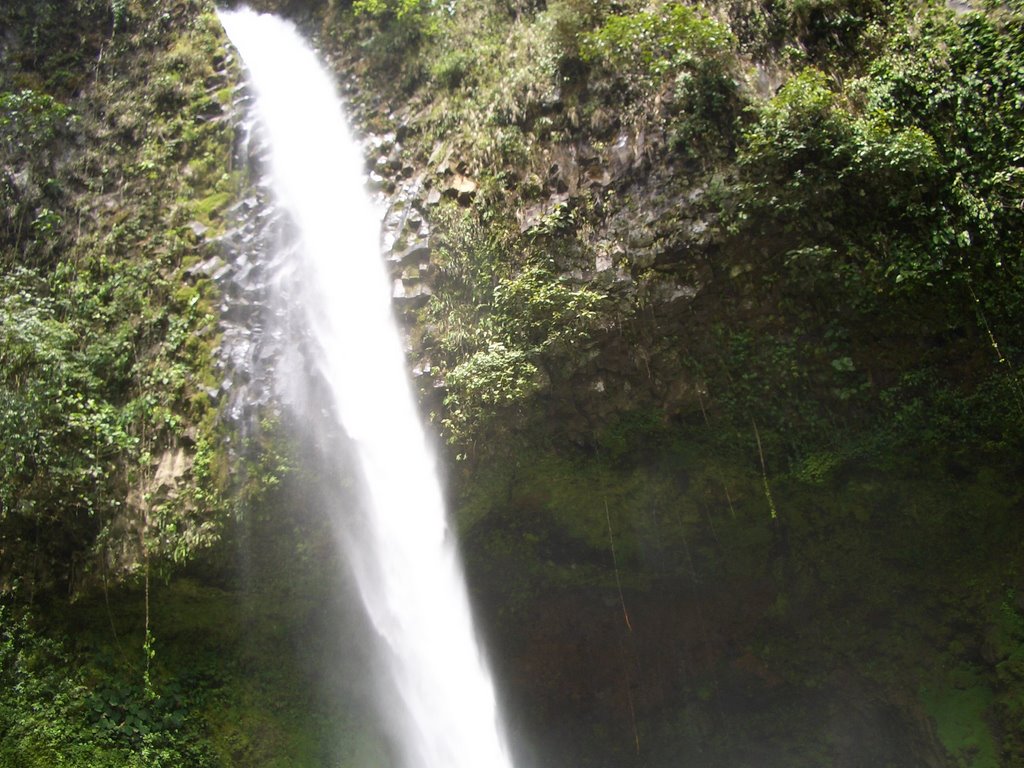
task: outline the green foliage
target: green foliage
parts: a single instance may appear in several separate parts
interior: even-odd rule
[[[26,617],[17,614],[0,604],[0,760],[1,764],[31,768],[60,765],[70,768],[163,768],[198,764],[206,758],[194,735],[184,739],[182,732],[187,716],[183,694],[175,685],[168,685],[157,697],[144,697],[141,687],[110,680],[91,686],[60,642],[37,634]]]
[[[589,32],[596,28],[608,15],[610,3],[605,0],[551,0],[547,5],[548,13],[554,24],[553,40],[563,52],[567,63],[579,57],[582,38]]]
[[[535,256],[522,240],[499,226],[485,227],[470,213],[448,208],[443,246],[438,249],[439,290],[426,309],[445,368],[446,400],[445,426],[450,442],[463,445],[476,439],[500,412],[509,416],[521,410],[533,395],[542,390],[560,366],[571,360],[587,339],[600,327],[605,296],[597,289],[579,284],[557,273],[544,248]],[[548,249],[561,239],[575,236],[563,226],[552,226],[528,235],[537,249],[541,237]]]
[[[917,6],[903,0],[757,0],[753,2],[734,2],[727,5],[730,27],[738,39],[741,49],[760,62],[775,61],[791,66],[802,66],[808,64],[835,71],[858,71],[883,47],[889,31],[907,20],[908,11]]]
[[[601,60],[617,68],[626,77],[638,75],[648,83],[656,85],[682,70],[689,70],[721,64],[733,44],[733,40],[728,28],[711,18],[701,15],[691,7],[680,4],[671,4],[656,12],[643,12],[609,17],[599,29],[584,36],[581,42],[581,52],[585,60]]]
[[[1024,143],[1024,101],[1019,86],[1024,80],[1024,17],[1020,11],[991,16],[977,12],[958,16],[936,12],[925,16],[917,27],[894,38],[889,50],[874,63],[866,84],[866,108],[890,114],[898,124],[927,132],[933,139],[943,166],[942,186],[932,211],[931,242],[933,252],[942,256],[946,271],[969,272],[993,278],[1000,270],[1009,276],[1020,274],[1020,251],[1010,243],[1024,222],[1024,212],[1018,203],[1024,193],[1024,172],[1019,165]],[[928,266],[909,256],[896,267],[909,279]]]
[[[473,343],[474,351],[446,373],[446,418],[444,423],[452,443],[465,442],[503,411],[508,415],[508,406],[522,408],[531,395],[543,388],[557,367],[556,361],[569,359],[596,328],[600,318],[599,309],[603,296],[595,290],[574,284],[539,265],[527,265],[522,271],[499,281],[494,287],[489,305],[480,319]]]
[[[996,709],[1003,721],[1011,724],[1024,723],[1024,613],[1018,609],[1019,600],[1015,600],[1014,590],[1008,590],[1003,599],[999,601],[994,623],[990,629],[987,641],[997,658],[996,671],[999,685]],[[1014,760],[1024,755],[1024,740],[1019,729],[1008,728],[1004,734],[1003,753]]]
[[[212,322],[195,297],[181,312],[168,319],[169,306],[156,306],[147,294],[161,284],[148,270],[126,261],[105,276],[61,269],[48,286],[27,269],[10,272],[0,294],[0,393],[0,540],[18,556],[6,565],[35,569],[23,574],[44,583],[54,574],[70,581],[81,577],[76,562],[105,539],[104,529],[126,514],[126,482],[145,483],[158,441],[183,432],[187,417],[202,418],[208,405],[194,403],[189,394],[197,386],[195,368],[206,363],[207,347],[188,348],[199,328]],[[213,513],[224,505],[216,490],[218,479],[208,472],[208,457],[191,473],[196,491],[156,510],[152,554],[182,560],[211,541]],[[163,344],[154,356],[142,359],[138,351],[163,335]],[[184,513],[204,502],[196,520]],[[199,446],[209,454],[209,437]],[[59,294],[59,300],[49,295],[50,288]]]
[[[726,25],[685,4],[667,4],[656,11],[610,16],[599,29],[580,36],[580,50],[583,60],[599,64],[614,83],[613,102],[627,95],[657,94],[667,117],[670,146],[696,158],[705,156],[718,146],[731,146],[734,128],[740,109],[740,98],[734,77],[736,40]]]
[[[3,69],[13,68],[19,73],[11,78],[18,86],[51,93],[63,98],[77,94],[89,80],[88,69],[95,64],[97,55],[107,41],[111,30],[111,0],[27,0],[23,2],[5,3],[0,9],[0,28],[4,28],[8,43]]]
[[[761,109],[740,156],[741,166],[754,185],[746,215],[774,221],[796,236],[797,247],[829,244],[857,257],[866,268],[878,268],[897,282],[931,283],[1018,269],[1019,253],[1010,243],[1024,216],[1017,205],[1024,179],[1017,166],[1024,136],[1019,104],[1021,20],[1013,15],[999,23],[979,13],[958,17],[936,12],[925,16],[920,26],[893,39],[890,49],[872,65],[870,74],[838,91],[819,70],[807,69],[788,81],[776,96]]]
[[[494,287],[491,321],[494,334],[527,349],[542,353],[550,350],[567,351],[585,341],[597,325],[603,295],[595,289],[575,284],[570,280],[557,274],[549,267],[532,264]]]
[[[922,200],[936,183],[940,163],[933,138],[916,126],[894,127],[887,113],[875,110],[859,118],[830,86],[827,77],[817,69],[807,69],[787,81],[779,93],[760,110],[758,120],[747,133],[739,163],[756,187],[749,206],[756,206],[759,217],[771,217],[789,228],[801,227],[829,238],[842,222],[870,214],[897,217],[908,223],[922,213]],[[886,206],[879,211],[877,200],[885,192]]]
[[[0,264],[6,257],[3,252],[18,253],[24,259],[44,259],[57,249],[62,221],[59,210],[64,198],[63,190],[56,180],[62,148],[75,132],[77,121],[70,108],[49,95],[27,90],[0,93]]]
[[[436,222],[443,236],[436,253],[439,270],[437,281],[438,288],[427,309],[430,322],[438,327],[438,343],[446,358],[468,354],[479,348],[480,321],[492,299],[495,283],[509,275],[516,265],[511,233],[497,227],[488,228],[469,213],[454,206],[446,206],[439,211]]]
[[[442,11],[435,0],[355,0],[352,5],[356,17],[368,20],[366,28],[369,37],[363,45],[374,70],[400,84],[400,88],[409,88],[423,76],[423,65],[412,54],[437,33]]]
[[[562,124],[554,124],[550,117],[562,96],[559,73],[560,53],[552,38],[552,22],[546,13],[511,25],[486,3],[455,3],[421,56],[436,90],[429,102],[429,118],[425,124],[426,136],[445,144],[478,175],[492,178],[497,190],[505,190],[516,174],[509,171],[529,164],[529,148],[535,137],[553,138],[561,135]]]
[[[998,748],[989,728],[985,725],[985,715],[993,703],[994,693],[980,679],[967,677],[967,680],[958,680],[956,686],[947,684],[935,690],[925,688],[920,693],[921,700],[929,714],[936,721],[938,737],[946,751],[953,757],[956,765],[966,768],[998,768],[1001,764]]]
[[[718,327],[715,331],[717,353],[700,368],[701,379],[707,381],[716,419],[722,419],[731,429],[719,429],[717,436],[724,446],[735,445],[755,446],[759,436],[769,465],[775,470],[784,466],[783,459],[803,454],[807,446],[826,444],[835,436],[835,410],[847,397],[829,387],[841,384],[855,390],[864,380],[864,373],[856,371],[852,359],[841,354],[846,345],[838,344],[827,350],[817,350],[805,339],[795,335],[761,333],[756,335],[746,329]],[[752,420],[759,426],[756,437]]]
[[[766,165],[779,166],[779,174],[793,174],[822,155],[832,155],[836,141],[842,137],[844,125],[841,114],[836,114],[838,97],[830,87],[827,75],[816,69],[808,68],[789,79],[776,96],[759,109],[758,122],[748,133],[746,153],[740,160],[748,163],[764,161]]]
[[[21,579],[29,592],[55,586],[74,591],[94,577],[101,560],[109,576],[132,574],[145,546],[155,564],[184,561],[216,539],[218,518],[226,506],[218,491],[225,481],[212,457],[219,450],[209,396],[216,331],[209,285],[184,286],[182,270],[199,255],[181,228],[201,206],[188,198],[225,200],[232,135],[225,123],[210,119],[223,109],[207,92],[222,34],[213,14],[199,15],[197,3],[170,1],[134,10],[134,23],[100,61],[89,60],[90,92],[66,104],[37,88],[0,92],[0,193],[11,200],[0,216],[0,499],[0,545],[8,555],[0,567],[0,593]],[[193,467],[170,498],[149,486],[160,458],[171,449],[185,448]],[[27,47],[33,22],[52,24],[55,34],[77,18],[111,11],[105,3],[76,3],[63,21],[49,16],[44,2],[36,21],[14,13],[12,31]],[[3,67],[29,67],[29,61],[6,58]],[[215,227],[214,205],[200,212]],[[194,152],[202,162],[184,167]],[[182,25],[169,25],[172,12]],[[41,38],[34,43],[50,54]]]
[[[815,61],[833,61],[840,63],[864,52],[866,35],[872,23],[885,17],[897,3],[885,2],[881,0],[791,0],[787,7],[787,21],[796,39]]]
[[[1021,252],[1014,233],[1024,226],[1020,164],[1024,127],[1020,109],[1022,22],[1017,12],[956,14],[926,10],[906,31],[893,34],[862,77],[841,81],[814,67],[801,70],[758,110],[744,137],[738,159],[743,180],[732,225],[739,243],[754,239],[767,245],[758,266],[760,278],[778,294],[780,307],[806,341],[799,368],[814,372],[814,361],[831,361],[834,397],[826,397],[826,378],[815,375],[818,405],[840,414],[846,405],[883,413],[921,442],[954,412],[961,435],[988,441],[990,415],[1002,410],[1020,414],[1019,365],[1024,341],[1015,318],[1024,304]],[[850,352],[859,344],[877,347],[879,335],[970,340],[945,365],[949,373],[932,367],[937,350],[919,347],[898,361],[879,356],[866,362]],[[930,393],[910,395],[905,383],[919,374]],[[835,330],[848,339],[845,349],[826,351]],[[881,393],[867,382],[901,380]],[[852,375],[859,367],[867,370],[858,385]],[[957,389],[966,378],[973,381],[966,391]]]
[[[458,88],[465,82],[472,71],[475,62],[472,54],[464,50],[455,49],[444,52],[431,67],[431,77],[442,86],[450,90],[454,90]]]
[[[392,18],[401,20],[416,16],[420,16],[429,12],[433,4],[433,0],[354,0],[352,7],[356,14],[365,14],[377,18]]]
[[[46,93],[38,93],[28,89],[15,93],[0,93],[0,148],[7,163],[13,158],[22,158],[42,150],[58,137],[66,134],[72,123],[71,109]]]
[[[58,563],[62,570],[69,566],[70,552],[94,535],[103,517],[113,514],[122,503],[118,485],[118,465],[137,442],[129,434],[124,414],[109,402],[92,368],[94,361],[82,347],[74,327],[60,320],[55,303],[33,292],[30,274],[23,271],[10,274],[0,300],[0,389],[0,539],[25,567],[34,561],[41,575]],[[27,556],[34,548],[36,557]]]
[[[129,19],[129,15],[128,0],[110,0],[110,4],[112,16],[113,28],[115,32],[125,27]]]
[[[446,415],[443,423],[453,441],[462,441],[488,421],[494,418],[495,412],[503,407],[521,403],[540,387],[539,373],[535,364],[529,360],[527,353],[520,349],[508,349],[502,342],[496,341],[478,351],[448,372],[445,382],[448,393],[445,399]]]

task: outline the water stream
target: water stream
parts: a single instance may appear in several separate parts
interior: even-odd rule
[[[226,31],[244,62],[255,96],[254,112],[269,148],[268,169],[274,203],[286,213],[297,234],[298,245],[276,259],[288,259],[287,271],[300,288],[305,346],[313,350],[311,363],[328,394],[330,418],[336,418],[354,447],[365,489],[363,509],[358,520],[341,519],[338,525],[362,601],[379,638],[378,653],[388,679],[381,709],[404,768],[510,768],[493,683],[476,638],[460,563],[455,549],[434,464],[407,378],[405,359],[391,309],[387,275],[379,248],[381,214],[364,191],[364,156],[346,124],[333,80],[291,24],[272,16],[241,10],[220,13]],[[313,416],[308,430],[322,429]]]

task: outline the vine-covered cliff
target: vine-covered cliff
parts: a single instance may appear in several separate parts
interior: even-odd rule
[[[1024,179],[1024,10],[1018,4],[795,0],[735,2],[357,0],[353,2],[257,2],[296,20],[332,63],[366,144],[369,184],[389,205],[383,236],[421,400],[445,455],[454,516],[524,765],[1013,766],[1024,756],[1024,521],[1021,496]],[[0,696],[0,757],[40,766],[72,740],[94,764],[305,765],[387,764],[377,738],[353,706],[307,693],[334,641],[326,640],[323,523],[273,408],[243,446],[217,414],[231,393],[218,359],[217,237],[230,227],[248,179],[232,158],[232,90],[240,75],[207,3],[185,1],[33,3],[2,11],[2,304],[0,320],[0,588],[5,593],[0,668],[11,692]],[[359,666],[354,644],[342,644],[335,685],[358,701],[345,676]],[[120,645],[119,625],[133,671],[103,659]],[[67,734],[43,727],[55,711],[75,724]],[[74,692],[110,680],[98,704]],[[228,605],[239,625],[217,625]]]

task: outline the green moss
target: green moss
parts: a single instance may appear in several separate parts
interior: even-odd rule
[[[195,202],[193,209],[195,216],[206,224],[217,219],[222,211],[229,205],[232,200],[232,194],[229,192],[215,192]]]
[[[939,739],[954,761],[955,768],[1000,768],[999,751],[988,722],[995,694],[981,679],[962,669],[960,674],[936,685],[922,688],[919,693],[920,699],[929,715],[935,720]]]

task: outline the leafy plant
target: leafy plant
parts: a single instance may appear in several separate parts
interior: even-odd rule
[[[741,103],[734,76],[736,40],[726,25],[685,4],[668,4],[657,10],[610,16],[595,31],[580,35],[580,51],[584,61],[598,64],[615,83],[615,94],[657,94],[668,119],[671,146],[696,158],[720,145],[730,146]]]
[[[890,11],[889,6],[898,4],[885,3],[880,0],[790,0],[786,15],[790,28],[799,44],[810,53],[813,60],[822,61],[834,60],[840,63],[864,52],[864,39],[872,22],[885,17]]]
[[[54,178],[58,173],[60,146],[71,138],[76,128],[77,121],[70,108],[48,94],[26,89],[18,92],[0,92],[0,248],[6,245],[16,252],[42,259],[56,252],[62,221],[59,211],[63,200],[63,191]],[[0,264],[6,258],[0,254]]]
[[[723,64],[733,42],[732,36],[726,26],[686,5],[671,4],[658,11],[611,16],[595,31],[584,36],[581,42],[581,50],[585,59],[593,61],[599,59],[619,68],[624,74],[639,75],[648,85],[655,85],[684,69],[709,68]]]

